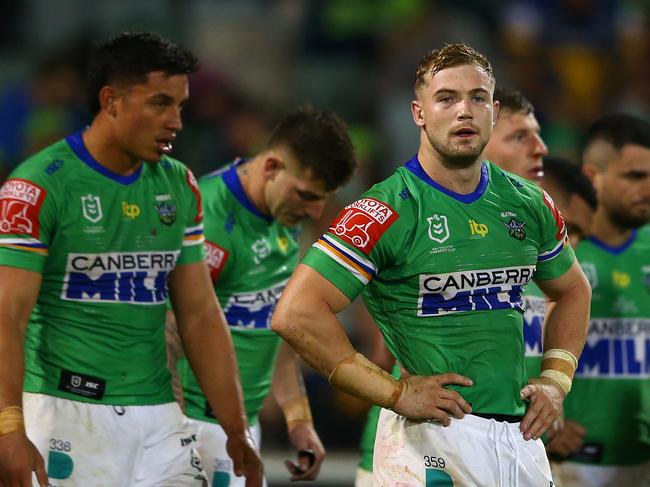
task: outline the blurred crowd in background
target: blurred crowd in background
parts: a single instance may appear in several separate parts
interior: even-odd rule
[[[498,84],[517,88],[533,102],[549,153],[579,163],[583,132],[595,118],[610,112],[627,112],[647,118],[650,114],[650,3],[646,0],[150,0],[13,0],[3,2],[3,14],[0,18],[0,167],[2,180],[24,158],[90,122],[84,99],[83,74],[85,60],[94,40],[103,40],[123,30],[150,30],[192,49],[202,61],[202,70],[191,78],[190,99],[183,116],[184,127],[171,155],[187,164],[198,177],[235,159],[257,153],[276,120],[299,104],[307,103],[336,111],[347,121],[361,164],[357,177],[341,192],[321,220],[323,227],[344,204],[410,158],[417,149],[417,134],[409,108],[416,65],[424,53],[447,42],[466,41],[492,60]],[[325,379],[305,370],[317,428],[327,449],[356,448],[367,405],[331,389]],[[263,419],[266,446],[286,445],[284,425],[273,405],[269,404]],[[358,304],[345,319],[360,351],[369,349],[368,320]],[[321,229],[306,232],[307,240]]]

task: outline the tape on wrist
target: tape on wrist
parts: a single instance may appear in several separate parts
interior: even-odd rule
[[[24,420],[22,408],[18,406],[10,406],[0,410],[0,436],[20,431],[25,432]]]
[[[398,401],[406,388],[406,382],[396,380],[388,373],[359,353],[355,353],[339,362],[330,375],[328,381],[333,385],[344,391],[357,397],[385,408],[392,409]]]
[[[577,368],[578,362],[577,358],[569,351],[561,349],[552,349],[547,351],[543,355],[541,377],[545,377],[550,379],[557,383],[567,396],[571,388],[573,377]]]
[[[287,428],[290,432],[295,427],[301,424],[312,424],[313,420],[308,399],[306,395],[302,395],[298,397],[290,400],[280,406],[283,412],[287,424]]]

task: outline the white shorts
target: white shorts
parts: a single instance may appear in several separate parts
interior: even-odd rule
[[[354,487],[373,487],[373,474],[372,472],[359,467],[356,471],[356,474]]]
[[[233,463],[228,454],[226,449],[227,435],[223,429],[219,424],[193,419],[188,419],[197,432],[197,449],[201,458],[208,477],[210,487],[245,487],[245,477],[236,477],[233,470]],[[261,429],[259,423],[249,428],[258,452],[261,444]],[[264,486],[266,486],[266,479],[264,479]]]
[[[640,465],[630,466],[608,466],[592,465],[570,462],[553,463],[552,466],[553,473],[559,487],[581,487],[585,486],[594,487],[624,487],[628,486],[641,487],[650,487],[650,461]]]
[[[445,486],[518,487],[553,487],[550,466],[541,440],[525,441],[517,423],[500,422],[469,415],[460,420],[452,418],[450,426],[446,427],[432,422],[411,421],[389,410],[383,409],[380,415],[374,450],[374,487],[419,487],[427,485]]]
[[[44,458],[48,473],[50,487],[161,487],[176,486],[201,487],[206,485],[206,476],[195,448],[196,437],[194,431],[176,403],[148,406],[111,406],[79,402],[41,394],[23,393],[23,404],[27,434]],[[33,485],[38,486],[34,475]]]

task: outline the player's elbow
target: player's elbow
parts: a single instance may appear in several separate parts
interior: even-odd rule
[[[285,339],[287,338],[290,330],[290,322],[289,318],[291,315],[291,304],[284,299],[280,299],[272,316],[271,323],[271,327],[273,331]]]

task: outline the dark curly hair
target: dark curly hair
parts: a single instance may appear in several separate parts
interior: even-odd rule
[[[102,87],[111,84],[137,84],[145,81],[148,73],[155,71],[162,71],[170,75],[189,74],[198,70],[199,66],[198,60],[190,51],[152,33],[134,32],[124,32],[110,39],[106,43],[95,46],[91,55],[86,76],[87,101],[92,114],[97,114],[100,109],[98,94]]]

